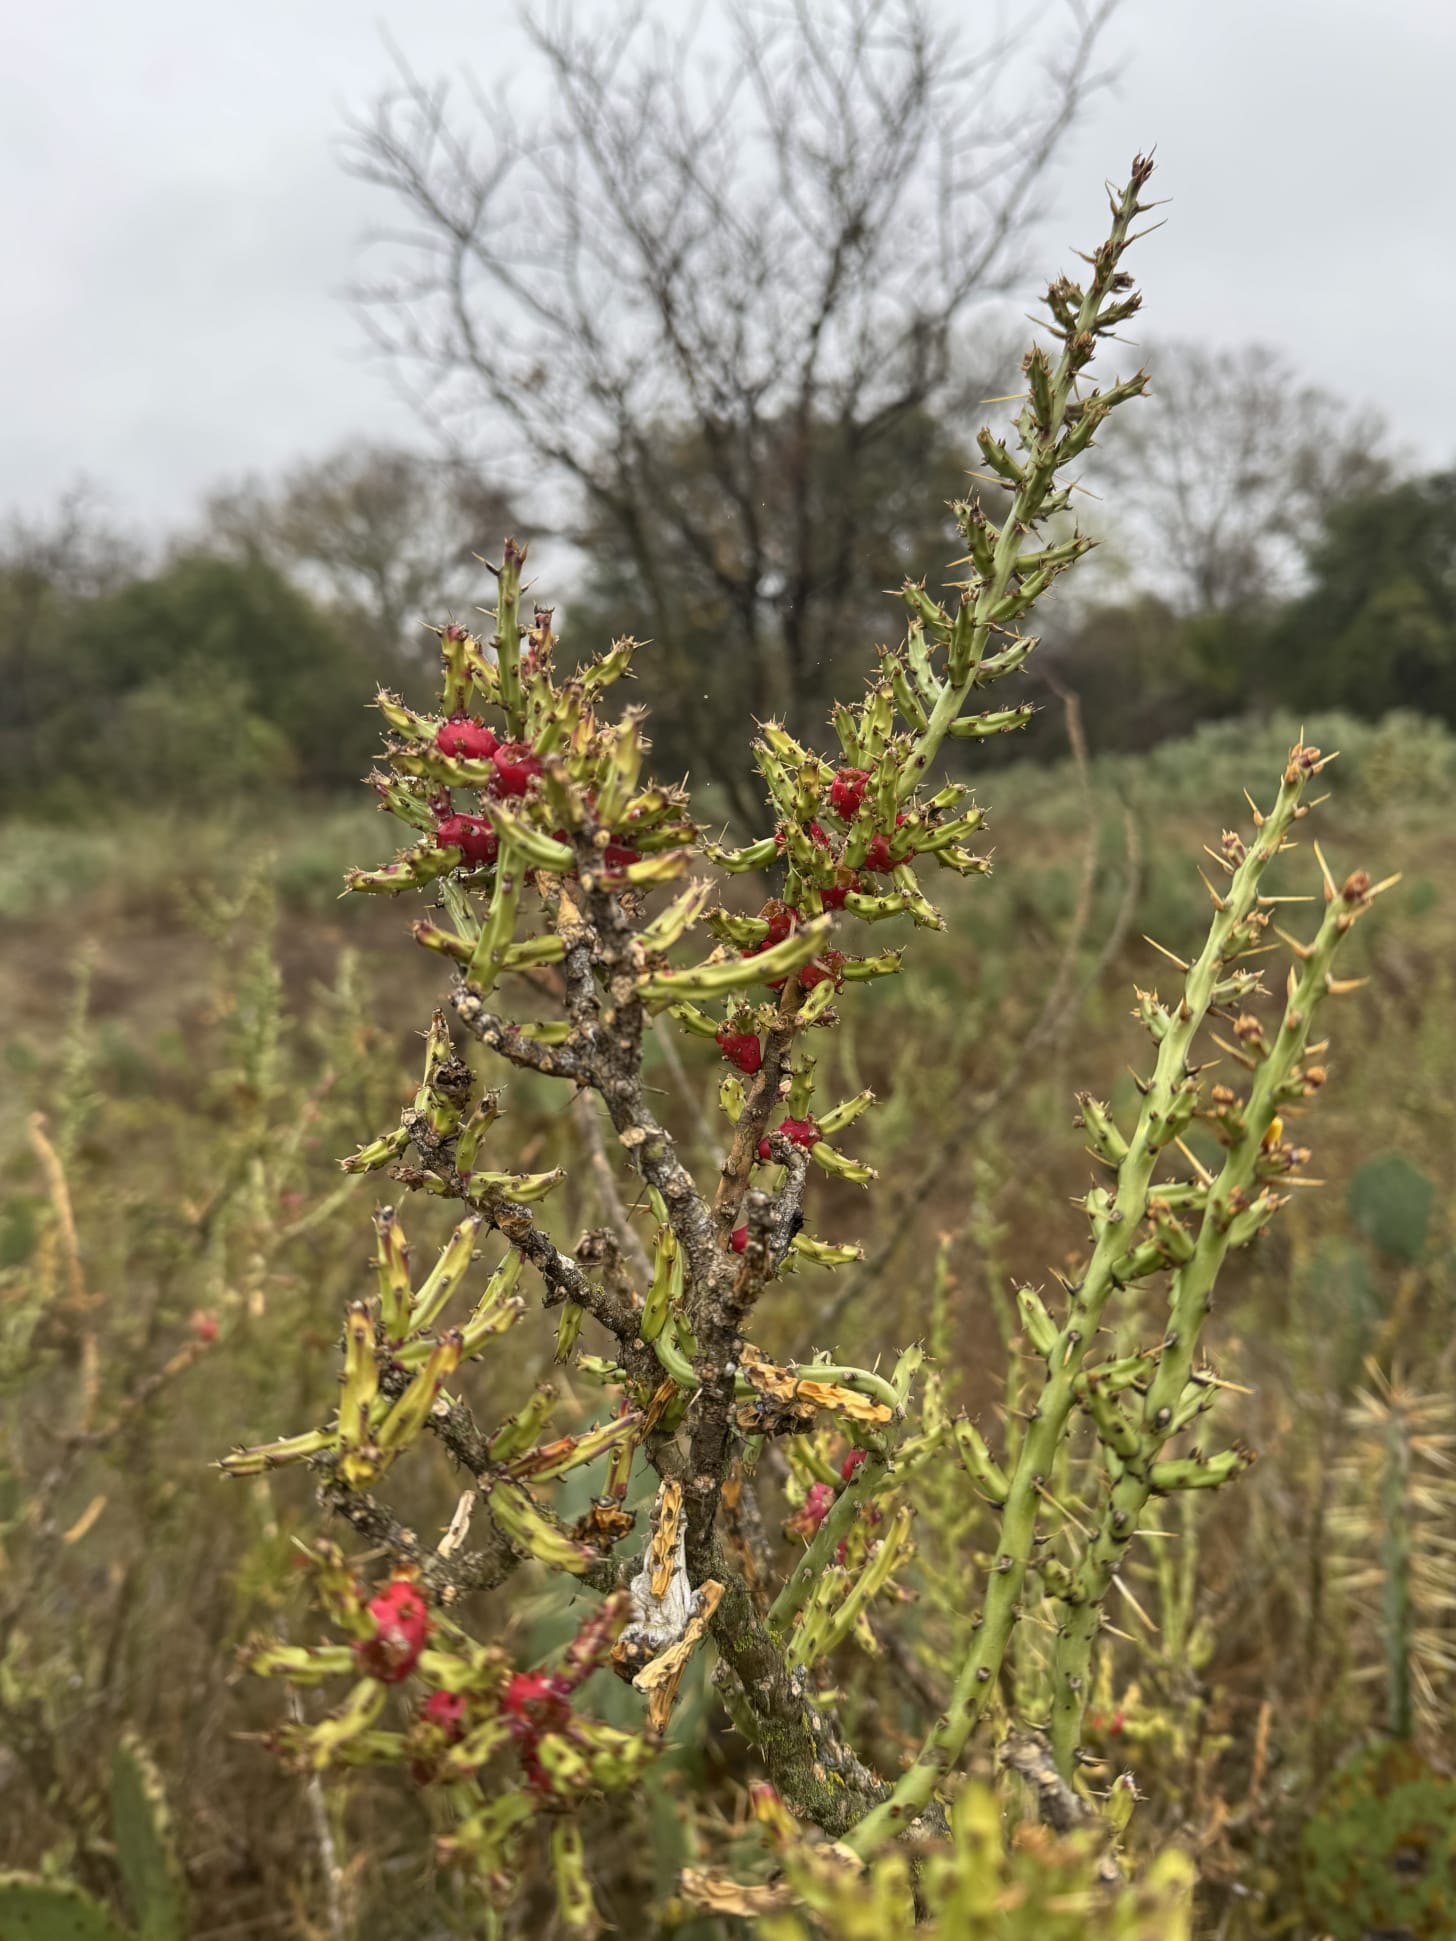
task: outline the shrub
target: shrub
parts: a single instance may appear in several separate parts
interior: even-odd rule
[[[969,573],[951,609],[907,582],[904,644],[883,654],[862,701],[835,707],[838,765],[768,721],[753,746],[775,831],[736,851],[703,836],[684,789],[646,780],[642,711],[608,717],[604,702],[637,658],[628,639],[563,675],[548,609],[521,620],[523,551],[506,542],[492,640],[443,627],[441,700],[430,715],[380,695],[388,736],[376,793],[415,838],[390,864],[348,876],[357,893],[428,892],[415,939],[455,968],[449,1008],[431,1019],[420,1085],[398,1121],[342,1162],[459,1217],[422,1272],[393,1203],[375,1213],[375,1282],[344,1314],[342,1387],[308,1429],[225,1457],[232,1476],[310,1465],[322,1503],[364,1548],[320,1536],[305,1554],[316,1619],[309,1641],[257,1638],[245,1655],[253,1671],[329,1695],[273,1734],[284,1760],[311,1774],[368,1765],[403,1768],[436,1802],[437,1855],[502,1905],[520,1889],[533,1843],[549,1845],[564,1929],[596,1932],[587,1845],[603,1797],[620,1813],[658,1760],[696,1654],[712,1648],[715,1693],[752,1750],[765,1843],[681,1878],[690,1906],[762,1914],[780,1935],[853,1933],[856,1893],[889,1921],[911,1905],[904,1835],[927,1900],[960,1933],[990,1875],[962,1861],[988,1834],[985,1801],[959,1779],[978,1725],[990,1720],[1034,1815],[1073,1843],[1047,1863],[1070,1894],[1100,1892],[1109,1932],[1186,1933],[1186,1867],[1169,1855],[1141,1886],[1122,1883],[1130,1788],[1088,1786],[1084,1740],[1105,1602],[1159,1498],[1232,1482],[1253,1452],[1209,1440],[1220,1388],[1202,1341],[1226,1257],[1255,1241],[1305,1177],[1295,1118],[1327,1077],[1315,1031],[1343,941],[1383,886],[1321,868],[1322,916],[1303,940],[1281,930],[1271,879],[1328,758],[1299,738],[1248,838],[1226,830],[1213,855],[1208,935],[1166,998],[1140,990],[1136,1012],[1155,1049],[1125,1112],[1081,1094],[1079,1126],[1098,1174],[1084,1196],[1088,1244],[1050,1300],[1030,1284],[1016,1290],[1005,1424],[994,1440],[945,1406],[943,1369],[913,1343],[883,1372],[834,1353],[768,1351],[790,1277],[847,1268],[860,1249],[822,1226],[810,1180],[869,1185],[853,1129],[874,1096],[821,1097],[813,1046],[867,985],[900,972],[904,947],[868,948],[872,927],[942,929],[929,887],[937,872],[984,876],[983,813],[966,786],[936,781],[944,747],[1016,729],[1027,711],[979,704],[1034,648],[1025,617],[1090,543],[1070,524],[1070,467],[1145,377],[1090,389],[1086,367],[1140,303],[1123,264],[1151,166],[1139,158],[1083,285],[1059,277],[1046,294],[1056,356],[1034,348],[1013,432],[978,438],[1005,505],[957,504]],[[896,1775],[895,1734],[849,1717],[836,1691],[845,1650],[880,1651],[913,1580],[916,1493],[950,1489],[971,1514],[960,1566],[984,1550],[988,1567],[952,1590],[963,1620],[943,1702],[921,1710],[917,1748]],[[567,1248],[548,1223],[562,1168],[531,1171],[501,1125],[504,1100],[461,1055],[472,1038],[490,1063],[577,1097],[611,1220]],[[725,1149],[713,1183],[696,1176],[643,1071],[656,1030],[715,1046]],[[559,1575],[581,1593],[572,1632],[546,1663],[526,1663],[512,1634],[483,1632],[478,1599],[529,1569]],[[602,1397],[590,1423],[545,1381],[493,1424],[476,1411],[509,1390],[537,1287],[571,1385]],[[397,1506],[405,1472],[432,1443],[467,1477],[449,1531],[432,1543]],[[632,1686],[639,1708],[624,1727],[594,1698],[606,1669]],[[1035,1933],[1023,1841],[998,1907],[1022,1905]],[[1281,944],[1293,961],[1271,1007],[1261,968]],[[715,876],[746,879],[768,894],[715,902]],[[785,1572],[768,1528],[777,1519],[798,1550]],[[1216,1082],[1204,1057],[1205,1031],[1224,1051]]]

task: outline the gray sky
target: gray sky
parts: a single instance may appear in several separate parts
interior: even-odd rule
[[[0,312],[0,509],[40,513],[84,473],[122,519],[149,533],[185,521],[207,487],[250,470],[272,471],[352,435],[414,441],[416,425],[369,359],[339,293],[359,266],[362,235],[389,215],[378,194],[342,174],[335,149],[346,108],[363,106],[390,74],[380,23],[427,77],[467,62],[487,80],[507,71],[522,50],[509,0],[416,0],[371,10],[338,0],[54,0],[50,6],[10,7],[0,38],[0,203],[11,279]],[[1123,170],[1135,148],[1156,144],[1168,226],[1139,251],[1149,330],[1230,345],[1257,338],[1286,350],[1313,381],[1383,409],[1417,463],[1456,463],[1456,393],[1445,379],[1439,320],[1456,314],[1456,167],[1449,142],[1456,44],[1454,0],[1127,0],[1106,46],[1121,79],[1091,106],[1055,175],[1042,255],[1047,272],[1070,266],[1067,250],[1102,233],[1101,178]],[[957,0],[955,14],[974,30],[977,0]]]

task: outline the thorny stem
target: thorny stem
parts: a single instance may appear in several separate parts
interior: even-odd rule
[[[1040,1493],[1054,1467],[1076,1399],[1076,1381],[1118,1282],[1114,1267],[1145,1216],[1152,1179],[1177,1091],[1188,1075],[1194,1041],[1216,997],[1231,938],[1255,910],[1261,882],[1295,816],[1310,773],[1295,753],[1285,773],[1276,805],[1233,877],[1200,955],[1187,974],[1182,1000],[1170,1017],[1126,1156],[1119,1169],[1116,1197],[1101,1227],[1084,1278],[1070,1293],[1066,1320],[1048,1357],[1048,1375],[1024,1436],[1002,1515],[998,1553],[969,1651],[958,1671],[946,1713],[934,1724],[917,1758],[895,1787],[892,1797],[854,1829],[848,1842],[863,1858],[885,1843],[923,1810],[941,1776],[953,1767],[984,1710],[1019,1615],[1019,1599],[1033,1558]],[[1181,1392],[1196,1342],[1201,1313],[1185,1316],[1185,1333],[1167,1350],[1178,1372],[1157,1388],[1159,1410],[1175,1378],[1174,1398]],[[1119,1557],[1136,1530],[1131,1514],[1125,1526],[1105,1519],[1109,1543],[1116,1537]]]

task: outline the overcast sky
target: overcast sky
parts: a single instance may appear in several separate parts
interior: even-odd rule
[[[10,6],[0,40],[0,194],[8,288],[0,305],[0,509],[41,513],[80,475],[94,481],[122,519],[153,533],[185,520],[209,486],[252,470],[270,472],[355,434],[414,442],[419,432],[369,359],[340,292],[359,267],[362,236],[388,209],[338,168],[337,140],[347,109],[363,107],[390,76],[383,28],[427,77],[467,63],[485,78],[501,75],[523,52],[509,0],[383,0],[378,9],[332,0],[52,0],[48,6]],[[1456,309],[1456,172],[1450,132],[1456,85],[1456,0],[1126,0],[1106,46],[1121,78],[1088,109],[1051,182],[1045,269],[1069,267],[1068,247],[1101,234],[1101,178],[1122,171],[1135,149],[1156,144],[1169,223],[1138,255],[1149,329],[1230,345],[1258,339],[1286,350],[1312,380],[1383,409],[1418,463],[1456,463],[1456,409],[1444,332]],[[978,1],[954,0],[954,16],[975,28]]]

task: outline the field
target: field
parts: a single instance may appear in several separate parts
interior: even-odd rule
[[[281,1775],[263,1740],[279,1694],[234,1668],[244,1638],[291,1622],[288,1561],[316,1518],[307,1476],[231,1482],[209,1466],[230,1447],[305,1426],[327,1402],[343,1305],[367,1269],[378,1178],[344,1179],[337,1158],[391,1122],[416,1081],[419,1028],[446,985],[440,961],[413,947],[398,903],[337,897],[343,867],[382,860],[389,839],[373,810],[302,798],[224,820],[192,809],[0,828],[0,1055],[8,1104],[0,1139],[0,1857],[116,1888],[104,1787],[111,1743],[129,1725],[151,1746],[173,1806],[194,1900],[195,1940],[351,1932],[367,1938],[477,1931],[449,1877],[420,1892],[430,1799],[392,1774],[328,1787]],[[1139,1781],[1133,1849],[1175,1835],[1200,1861],[1202,1932],[1222,1937],[1314,1934],[1301,1832],[1331,1772],[1380,1722],[1389,1645],[1380,1471],[1349,1412],[1373,1355],[1409,1401],[1451,1385],[1456,1186],[1456,742],[1432,725],[1400,717],[1304,723],[1307,739],[1341,752],[1315,832],[1337,876],[1357,866],[1403,879],[1357,934],[1344,972],[1370,981],[1336,1008],[1330,1078],[1311,1140],[1319,1179],[1226,1278],[1210,1338],[1227,1393],[1218,1438],[1246,1437],[1261,1461],[1217,1498],[1183,1497],[1125,1585],[1095,1710],[1104,1758]],[[848,1345],[864,1365],[919,1338],[941,1359],[950,1404],[994,1421],[1013,1278],[1044,1285],[1083,1245],[1087,1173],[1074,1094],[1127,1101],[1145,1045],[1131,1017],[1132,991],[1171,974],[1146,936],[1178,953],[1197,941],[1207,909],[1200,850],[1270,793],[1299,722],[1229,723],[1136,759],[999,769],[985,786],[996,869],[944,899],[950,937],[913,939],[908,976],[849,992],[832,1046],[841,1091],[879,1094],[856,1149],[881,1171],[877,1186],[816,1185],[814,1229],[860,1240],[869,1260],[832,1277],[805,1267],[761,1325],[762,1345]],[[932,1490],[920,1508],[908,1661],[844,1649],[835,1673],[885,1770],[908,1745],[894,1711],[897,1678],[933,1694],[981,1569],[974,1516]],[[648,1903],[661,1931],[708,1937],[731,1928],[675,1916],[671,1885],[691,1838],[673,1800],[685,1765],[711,1794],[729,1838],[750,1766],[740,1740],[719,1732],[662,1764],[623,1819],[617,1875],[594,1884],[624,1935]],[[507,1096],[513,1164],[534,1168],[578,1157],[576,1121],[544,1082],[514,1075]],[[653,1058],[662,1111],[697,1145],[722,1067],[694,1043]],[[559,1595],[523,1580],[493,1615],[528,1659],[574,1627]],[[547,1216],[563,1246],[603,1215],[580,1165]],[[443,1468],[403,1507],[432,1532],[447,1523],[458,1487]],[[1416,1736],[1439,1749],[1451,1697],[1435,1650]],[[549,1333],[521,1328],[519,1395],[550,1366]],[[1281,892],[1318,892],[1319,871],[1306,845],[1285,861]],[[447,1231],[447,1210],[409,1205],[418,1251]],[[1007,1676],[1006,1705],[1034,1672],[1029,1645]],[[676,1717],[685,1742],[702,1716],[696,1700]]]

